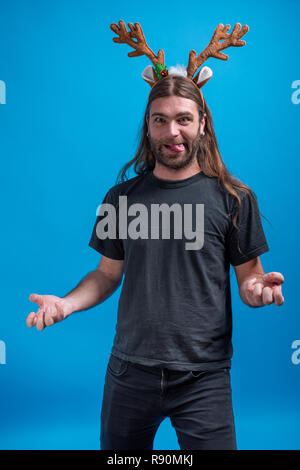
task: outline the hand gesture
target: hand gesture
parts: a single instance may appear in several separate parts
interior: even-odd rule
[[[56,296],[52,295],[48,295],[30,294],[29,300],[39,305],[39,308],[37,312],[31,312],[28,316],[26,320],[27,326],[31,328],[36,325],[36,327],[39,331],[43,330],[46,326],[50,326],[65,319],[69,315],[72,313],[70,306],[66,300]]]
[[[246,295],[248,301],[251,306],[256,307],[267,305],[274,303],[275,305],[280,306],[284,303],[284,296],[283,298],[281,287],[284,281],[284,278],[282,274],[278,272],[271,272],[265,274],[260,278],[252,278],[248,281],[246,289]]]

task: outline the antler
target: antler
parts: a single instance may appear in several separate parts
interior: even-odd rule
[[[224,26],[223,24],[219,24],[216,28],[211,40],[208,46],[196,57],[196,52],[192,49],[189,55],[189,61],[187,69],[187,74],[188,78],[192,79],[192,78],[199,67],[210,57],[212,57],[223,60],[227,60],[228,56],[220,52],[222,50],[227,48],[231,46],[238,47],[244,46],[246,42],[239,39],[247,33],[249,29],[248,25],[244,25],[241,30],[241,23],[236,23],[231,34],[226,33],[232,27],[228,24]],[[225,40],[220,43],[221,40]]]
[[[131,24],[133,23],[128,23],[129,31],[127,31],[126,26],[124,21],[120,20],[118,25],[114,23],[110,25],[111,30],[116,33],[120,37],[114,37],[113,41],[117,43],[121,43],[130,45],[135,50],[128,53],[128,57],[136,57],[144,55],[148,57],[151,61],[154,66],[158,63],[164,65],[164,51],[159,49],[157,57],[154,53],[148,46],[145,39],[142,29],[139,23]],[[132,39],[134,37],[136,41]]]

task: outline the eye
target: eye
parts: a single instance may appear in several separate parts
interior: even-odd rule
[[[154,119],[154,122],[160,123],[165,121],[164,120],[162,117],[157,117]]]
[[[188,117],[183,117],[178,120],[184,123],[189,122],[191,119]]]

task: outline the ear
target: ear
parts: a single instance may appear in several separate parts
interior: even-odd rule
[[[155,84],[157,80],[156,75],[154,68],[150,65],[144,69],[142,73],[142,77],[152,88],[154,84]]]
[[[202,132],[205,128],[206,124],[206,115],[205,113],[200,122],[200,128],[203,126]]]
[[[193,79],[194,83],[196,84],[199,89],[204,85],[205,85],[208,80],[213,76],[213,72],[212,71],[209,67],[205,66],[206,67],[202,67],[198,73]]]

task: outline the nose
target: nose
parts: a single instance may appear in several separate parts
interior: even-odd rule
[[[168,125],[167,125],[165,129],[166,133],[166,137],[171,138],[177,137],[180,133],[179,124],[175,121],[171,120],[173,121],[170,121]]]

